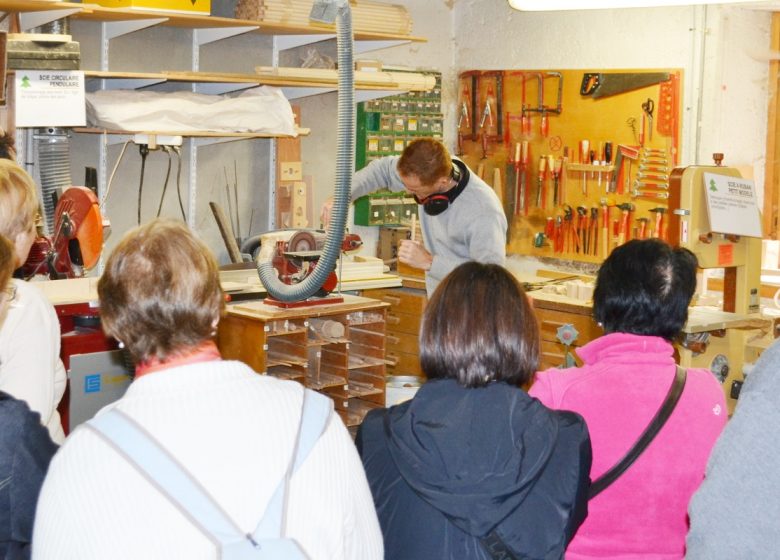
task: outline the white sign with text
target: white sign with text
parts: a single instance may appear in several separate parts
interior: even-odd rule
[[[761,238],[762,234],[760,214],[753,180],[711,173],[704,173],[704,185],[711,232]]]
[[[84,126],[86,122],[84,73],[81,71],[55,70],[16,70],[15,77],[16,113],[15,112],[16,127]]]

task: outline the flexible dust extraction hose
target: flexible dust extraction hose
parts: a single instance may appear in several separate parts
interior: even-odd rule
[[[338,78],[338,127],[336,177],[333,208],[323,252],[312,272],[298,284],[288,285],[279,280],[277,273],[270,261],[258,262],[257,269],[262,283],[270,295],[277,300],[286,302],[299,301],[310,297],[320,290],[328,276],[334,269],[341,250],[349,204],[353,169],[355,118],[354,96],[353,45],[351,12],[348,0],[322,0],[314,3],[311,18],[318,9],[324,9],[326,14],[336,8],[338,12],[337,28]]]

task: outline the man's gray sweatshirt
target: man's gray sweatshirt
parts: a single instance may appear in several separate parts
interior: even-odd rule
[[[458,265],[471,260],[486,263],[505,264],[507,221],[498,197],[490,187],[459,160],[453,159],[453,165],[461,164],[470,174],[465,188],[443,213],[435,216],[427,215],[420,205],[418,214],[425,247],[433,256],[431,268],[426,273],[426,287],[429,297],[443,278]],[[383,188],[396,192],[404,191],[405,187],[397,170],[398,156],[389,156],[371,162],[354,176],[352,187],[352,201]]]

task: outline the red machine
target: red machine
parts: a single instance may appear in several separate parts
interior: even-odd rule
[[[275,249],[272,259],[272,263],[278,274],[281,281],[290,285],[299,283],[311,273],[317,265],[326,240],[326,235],[324,231],[316,230],[296,230],[287,240],[276,238],[275,243]],[[358,250],[362,245],[362,241],[358,235],[346,233],[342,242],[341,251],[346,253]],[[328,295],[336,288],[338,281],[335,271],[331,271],[323,285],[314,296],[322,298]],[[310,299],[300,302],[281,302],[269,297],[264,300],[267,304],[285,307],[305,306],[314,304],[319,301]],[[321,303],[339,303],[333,298],[329,298]]]
[[[74,186],[66,189],[59,199],[55,208],[55,221],[54,230],[50,238],[40,236],[35,240],[23,269],[24,277],[31,277],[37,274],[48,274],[51,279],[57,279],[81,277],[97,264],[109,226],[100,213],[98,199],[92,191],[85,187]]]
[[[98,200],[93,191],[85,187],[76,186],[66,189],[60,197],[55,208],[55,225],[51,237],[40,236],[35,240],[23,269],[24,276],[28,278],[38,274],[47,274],[52,280],[82,277],[99,262],[104,240],[108,232],[108,221],[103,219]],[[86,303],[54,305],[61,327],[61,349],[60,356],[66,369],[70,372],[72,356],[111,351],[117,349],[117,343],[103,333],[100,323],[98,308]],[[69,385],[58,407],[66,435],[70,428],[70,387]]]

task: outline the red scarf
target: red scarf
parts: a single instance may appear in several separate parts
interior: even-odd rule
[[[183,365],[188,364],[218,360],[222,358],[216,345],[213,341],[209,340],[183,354],[173,356],[166,360],[162,361],[154,358],[138,364],[135,369],[135,377],[137,378],[150,373]]]

